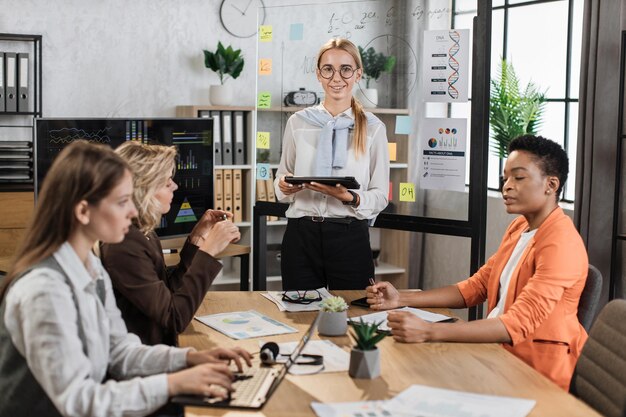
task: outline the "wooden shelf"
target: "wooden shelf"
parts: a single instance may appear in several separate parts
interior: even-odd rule
[[[254,111],[256,107],[252,106],[224,106],[202,105],[184,105],[180,106],[176,106],[176,117],[194,118],[198,117],[198,111],[209,111],[213,110],[218,111]]]
[[[375,114],[389,114],[408,115],[410,110],[406,109],[401,109],[379,108],[364,108],[364,110]],[[259,112],[279,112],[294,113],[301,110],[305,109],[306,107],[286,107],[276,107],[255,109]]]

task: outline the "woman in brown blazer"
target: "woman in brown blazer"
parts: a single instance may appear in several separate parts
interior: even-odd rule
[[[161,244],[154,230],[162,215],[169,211],[174,191],[178,188],[172,177],[175,169],[176,148],[172,147],[142,144],[128,141],[115,150],[129,165],[133,173],[134,190],[133,199],[139,213],[122,243],[101,245],[101,256],[103,264],[111,276],[118,305],[129,330],[139,336],[144,343],[176,345],[177,337],[189,324],[214,279],[223,266],[214,257],[230,243],[240,240],[239,230],[232,222],[232,214],[217,210],[208,210],[198,222],[190,234],[180,253],[180,263],[170,272],[166,269]]]

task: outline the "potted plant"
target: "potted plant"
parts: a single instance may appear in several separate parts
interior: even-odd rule
[[[357,98],[367,107],[371,106],[375,107],[378,103],[378,94],[376,88],[370,88],[370,83],[372,80],[376,81],[379,79],[383,72],[391,72],[396,64],[396,56],[386,56],[382,53],[377,53],[373,47],[370,47],[366,50],[359,46],[358,48],[360,53],[363,65],[363,78],[365,79],[366,87],[365,89],[359,88],[357,91]]]
[[[546,100],[545,95],[534,83],[529,82],[522,93],[520,89],[519,80],[512,65],[502,59],[498,79],[491,80],[490,103],[490,114],[491,136],[492,140],[491,145],[493,154],[501,158],[506,158],[508,154],[508,145],[516,137],[527,134],[536,134],[541,122]]]
[[[382,322],[372,323],[365,323],[361,318],[360,322],[350,321],[353,330],[351,334],[357,345],[352,348],[350,356],[349,375],[354,378],[364,378],[371,379],[380,375],[380,352],[375,345],[382,340],[387,334],[378,329]]]
[[[229,77],[236,79],[242,72],[244,65],[244,60],[241,54],[241,49],[234,50],[230,45],[226,49],[219,41],[215,52],[211,52],[207,50],[203,50],[204,56],[205,67],[217,73],[220,79],[220,85],[212,85],[210,88],[210,100],[212,105],[231,105],[233,95],[231,87],[224,84]]]
[[[320,335],[329,336],[337,336],[344,335],[347,330],[347,313],[348,305],[342,297],[334,296],[325,299],[320,303],[321,311],[321,315],[318,327],[318,331]]]

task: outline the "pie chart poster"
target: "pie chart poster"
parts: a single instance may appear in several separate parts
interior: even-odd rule
[[[421,159],[420,164],[420,188],[427,189],[465,191],[466,160],[467,119],[459,118],[429,118],[423,120],[420,136]]]

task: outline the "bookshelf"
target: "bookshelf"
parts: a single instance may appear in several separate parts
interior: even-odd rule
[[[257,162],[269,162],[271,170],[275,173],[278,167],[284,123],[291,114],[301,109],[300,107],[282,107],[266,109],[257,109],[251,106],[210,106],[186,105],[176,107],[176,117],[201,117],[212,111],[244,111],[246,122],[245,132],[246,158],[244,165],[215,165],[215,169],[241,169],[244,181],[243,206],[243,222],[236,222],[242,234],[241,245],[251,245],[253,226],[252,212],[256,199],[256,170]],[[400,287],[408,287],[408,256],[407,252],[409,233],[393,230],[371,228],[372,248],[380,250],[376,275],[392,282]],[[409,114],[408,109],[375,108],[366,110],[374,113],[386,124],[388,140],[397,146],[396,160],[391,162],[390,180],[395,184],[406,180],[408,165],[408,141],[394,133],[395,116]],[[223,272],[216,280],[215,284],[216,289],[237,289],[239,282],[239,266],[237,261],[225,259]],[[281,242],[287,221],[283,218],[273,221],[268,221],[267,242],[268,246],[273,247]],[[271,132],[271,142],[269,160],[261,159],[256,148],[256,131],[267,131]],[[281,289],[281,276],[267,273],[268,289]],[[274,263],[274,251],[263,250]],[[253,247],[252,251],[259,250]]]

